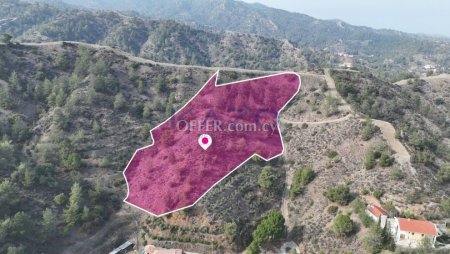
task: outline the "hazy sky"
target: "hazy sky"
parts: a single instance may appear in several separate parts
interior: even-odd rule
[[[316,18],[325,19],[339,19],[354,25],[362,25],[377,28],[388,28],[407,32],[418,33],[424,33],[434,35],[443,35],[450,37],[450,0],[376,0],[372,1],[360,0],[242,0],[245,2],[258,2],[271,7],[307,14]]]

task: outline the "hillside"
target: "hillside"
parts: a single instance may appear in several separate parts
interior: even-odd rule
[[[390,31],[383,31],[351,26],[342,22],[316,20],[309,17],[254,5],[225,0],[223,5],[199,1],[177,2],[166,8],[170,1],[158,2],[147,9],[158,15],[151,18],[176,19],[187,24],[164,20],[149,20],[146,15],[138,15],[134,12],[94,11],[80,8],[81,2],[75,7],[56,1],[44,1],[52,4],[32,3],[22,1],[0,0],[0,33],[9,33],[16,37],[15,41],[34,42],[62,40],[95,43],[117,47],[139,56],[159,61],[208,66],[223,66],[265,70],[304,70],[329,67],[339,68],[350,67],[370,72],[379,78],[393,82],[402,79],[428,74],[448,72],[449,64],[448,52],[450,51],[449,43],[422,36],[417,36]],[[181,17],[190,16],[196,18],[204,16],[197,13],[193,16],[192,11],[209,7],[212,12],[233,22],[220,20],[219,24],[231,24],[236,20],[244,19],[228,28],[219,27],[209,24],[187,22]],[[276,31],[264,32],[258,30],[238,29],[245,24],[260,26],[266,23],[274,24],[285,17],[296,24],[276,24]],[[293,26],[293,31],[278,36],[277,31],[282,31]],[[173,11],[185,14],[180,17],[164,13]],[[130,1],[126,8],[131,8],[140,1]],[[139,10],[144,11],[149,1],[139,5]],[[103,9],[116,2],[112,1],[101,5]],[[120,9],[120,2],[112,9]],[[291,38],[290,33],[300,38]],[[89,1],[89,6],[97,1]],[[309,42],[303,41],[316,39]]]
[[[1,177],[0,190],[2,217],[0,223],[0,252],[13,247],[47,253],[105,253],[129,239],[139,244],[139,248],[148,243],[202,253],[227,253],[245,250],[252,240],[251,233],[270,211],[281,211],[288,229],[278,240],[262,247],[275,253],[283,241],[301,242],[301,248],[310,252],[328,251],[360,253],[367,230],[354,207],[361,200],[373,200],[394,206],[400,214],[412,214],[419,218],[433,218],[444,222],[450,214],[439,205],[449,196],[445,167],[449,163],[442,140],[448,139],[447,124],[435,116],[440,113],[448,120],[448,97],[437,100],[440,106],[431,108],[428,115],[417,111],[411,117],[423,119],[403,131],[407,135],[400,138],[411,154],[425,153],[433,156],[431,161],[423,160],[401,161],[395,153],[388,136],[362,120],[367,116],[392,121],[398,131],[410,120],[411,100],[401,87],[385,83],[366,73],[334,71],[319,73],[301,73],[303,86],[300,93],[281,115],[283,133],[287,150],[286,156],[268,163],[254,159],[235,172],[213,189],[193,208],[156,219],[121,202],[126,193],[122,171],[135,149],[149,143],[148,131],[185,103],[214,72],[214,68],[157,63],[149,60],[134,57],[119,50],[103,46],[75,43],[50,43],[30,45],[0,44],[0,134],[3,138],[0,144]],[[341,212],[351,211],[355,227],[347,237],[336,237],[331,226],[336,213],[328,212],[334,205]],[[235,69],[227,69],[220,72],[221,82],[250,78],[267,73]],[[322,192],[344,183],[349,186],[351,197],[339,203],[330,201]],[[425,103],[432,97],[440,97],[440,89],[449,89],[444,80],[430,88],[423,82],[421,91],[412,93]],[[368,110],[349,94],[369,94],[373,90],[379,97],[373,96],[381,114]],[[296,172],[309,168],[314,177],[301,185],[299,191],[293,191]],[[366,169],[366,157],[374,151],[382,151],[384,160],[376,159],[371,169]],[[271,184],[263,188],[261,182],[263,171],[270,175]],[[392,111],[389,105],[395,101],[403,112]],[[411,142],[413,131],[421,134],[422,139]],[[342,84],[351,84],[350,93],[343,89]],[[430,126],[434,126],[436,132],[430,132]]]
[[[418,70],[427,64],[438,65],[440,70],[447,71],[450,65],[448,55],[450,48],[448,41],[439,41],[432,37],[419,36],[390,30],[378,30],[366,27],[354,26],[339,20],[321,20],[302,14],[272,8],[259,4],[250,4],[239,1],[229,0],[205,0],[183,1],[175,0],[161,1],[153,0],[149,1],[137,0],[129,1],[75,0],[62,0],[62,2],[94,9],[118,10],[153,18],[178,20],[190,25],[205,26],[217,31],[233,31],[260,35],[272,38],[287,39],[297,44],[318,49],[325,49],[333,54],[344,53],[355,56],[353,66],[364,65],[371,68],[372,72],[383,73],[395,70],[405,73],[414,66],[413,71]]]
[[[44,4],[32,4],[20,1],[0,0],[0,34],[9,33],[22,42],[69,41],[79,41],[116,47],[141,57],[163,62],[209,66],[220,66],[267,70],[281,70],[286,69],[305,70],[319,64],[313,50],[306,48],[300,49],[286,40],[280,40],[265,38],[260,36],[228,32],[220,34],[197,29],[172,21],[158,21],[128,16],[115,12],[99,12],[84,10],[60,8]]]
[[[57,45],[31,46],[0,45],[0,104],[2,109],[0,113],[1,157],[1,186],[2,208],[0,252],[4,252],[12,245],[47,253],[61,253],[62,248],[93,234],[107,222],[106,228],[120,230],[123,234],[109,235],[105,243],[95,242],[99,250],[90,245],[92,253],[104,252],[131,235],[129,220],[133,218],[129,207],[120,210],[126,189],[122,171],[134,150],[148,143],[150,125],[154,126],[193,95],[215,70],[135,62],[109,48],[83,46],[76,44],[61,43]],[[221,72],[222,79],[251,77],[253,74]],[[143,215],[137,212],[138,219]]]

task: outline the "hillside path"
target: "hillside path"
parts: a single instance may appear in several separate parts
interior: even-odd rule
[[[395,152],[394,157],[397,163],[405,170],[410,171],[411,175],[417,180],[417,170],[412,166],[410,154],[406,148],[396,137],[396,133],[395,129],[391,123],[381,120],[373,119],[373,124],[380,128],[383,137],[386,141],[391,149]],[[329,69],[325,69],[325,78],[327,83],[329,95],[340,99],[340,103],[339,110],[350,112],[346,116],[335,119],[326,119],[319,121],[298,121],[280,118],[280,123],[299,125],[307,124],[308,125],[318,125],[334,123],[339,123],[353,118],[357,118],[361,121],[365,121],[365,119],[357,117],[356,112],[352,110],[351,106],[341,97],[336,88],[334,79],[331,77]],[[288,169],[286,173],[286,188],[283,194],[282,201],[281,211],[285,219],[285,223],[290,230],[294,225],[289,224],[289,210],[288,205],[290,201],[289,196],[289,188],[292,182],[292,169]],[[286,158],[287,160],[287,154],[285,154]]]

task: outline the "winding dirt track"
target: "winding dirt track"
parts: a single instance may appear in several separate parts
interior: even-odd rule
[[[135,56],[129,53],[123,51],[119,49],[108,46],[96,44],[90,44],[81,42],[71,41],[55,41],[53,42],[31,43],[20,43],[20,45],[29,46],[36,46],[40,47],[45,46],[60,46],[64,43],[82,45],[96,49],[101,49],[105,50],[110,51],[116,54],[124,57],[131,61],[138,62],[138,63],[155,65],[167,67],[171,67],[193,69],[199,69],[215,71],[219,70],[226,71],[230,71],[242,73],[253,73],[264,74],[268,75],[276,73],[283,72],[284,71],[267,71],[247,69],[238,68],[222,67],[219,66],[211,67],[195,65],[184,65],[158,62],[151,60]],[[300,72],[300,75],[319,76],[319,74],[309,73]]]
[[[389,146],[395,153],[394,157],[397,163],[405,170],[409,170],[412,176],[417,180],[416,176],[417,172],[411,163],[411,156],[405,147],[396,137],[396,133],[395,129],[391,123],[384,121],[373,119],[373,124],[380,128],[383,138],[385,139]],[[339,110],[350,112],[346,116],[336,119],[327,119],[315,122],[297,121],[281,118],[279,122],[288,124],[301,125],[305,124],[312,125],[317,125],[335,123],[339,123],[351,119],[352,117],[356,117],[356,112],[353,111],[351,107],[340,95],[337,91],[334,80],[331,76],[329,69],[325,69],[325,78],[327,83],[329,94],[340,99],[341,101],[339,108]],[[289,210],[288,205],[290,201],[288,193],[290,192],[286,189],[283,194],[282,200],[281,211],[285,219],[285,223],[290,230],[293,226],[289,222]],[[293,173],[291,168],[286,173],[286,186],[290,186],[292,182],[292,177]],[[359,118],[360,121],[365,121],[365,119]]]
[[[388,122],[373,119],[373,124],[380,128],[383,136],[386,140],[389,146],[395,153],[394,157],[398,164],[400,164],[404,169],[408,169],[415,178],[417,172],[415,168],[411,164],[411,156],[405,147],[396,137],[396,131],[392,124]]]

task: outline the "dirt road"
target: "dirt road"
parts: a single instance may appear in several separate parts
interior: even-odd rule
[[[347,103],[345,101],[340,95],[337,90],[336,87],[334,79],[331,77],[329,69],[325,69],[325,78],[327,83],[328,89],[328,94],[336,98],[339,98],[340,100],[339,111],[342,112],[352,112],[352,110],[351,106]]]
[[[81,42],[71,41],[56,41],[54,42],[30,43],[20,43],[20,45],[29,46],[36,46],[40,47],[45,46],[60,46],[64,43],[82,45],[96,49],[101,49],[105,50],[110,51],[116,54],[124,57],[131,61],[138,62],[138,63],[155,65],[167,67],[198,69],[208,70],[215,71],[219,70],[226,71],[231,71],[241,73],[255,73],[264,75],[268,75],[283,72],[281,71],[269,71],[246,69],[239,68],[221,67],[220,66],[214,67],[210,67],[194,65],[184,65],[158,62],[151,60],[135,56],[129,53],[123,51],[119,49],[97,44],[90,44]],[[319,74],[311,73],[299,72],[300,75],[319,76]]]
[[[417,170],[411,165],[411,157],[409,153],[403,144],[395,137],[396,133],[395,129],[391,123],[379,120],[373,119],[373,124],[380,128],[383,136],[386,140],[389,146],[395,153],[394,157],[397,163],[399,164],[405,169],[409,170],[414,178],[417,174]]]

